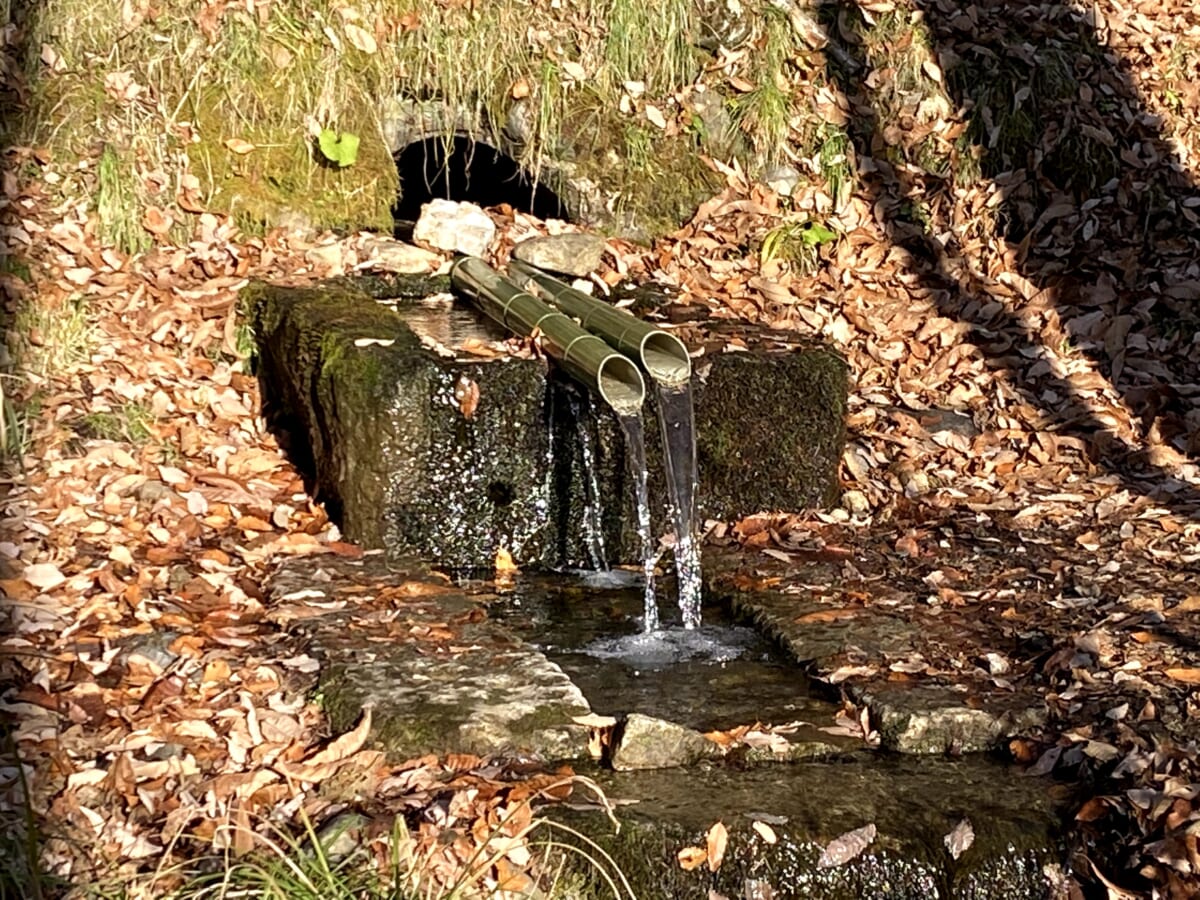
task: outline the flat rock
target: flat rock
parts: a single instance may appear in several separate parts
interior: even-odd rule
[[[852,684],[846,688],[852,699],[869,709],[873,726],[879,733],[882,746],[896,752],[915,754],[938,754],[950,752],[984,752],[994,749],[1006,739],[1044,725],[1047,719],[1045,707],[1030,696],[1010,691],[965,692],[943,682],[893,685],[886,682],[870,682],[864,685]]]
[[[715,896],[783,900],[858,900],[863,897],[896,900],[1045,900],[1062,880],[1066,856],[1061,837],[1065,800],[1050,780],[1025,777],[1007,767],[978,758],[879,757],[865,754],[835,763],[796,763],[737,770],[722,763],[702,763],[692,768],[595,774],[608,799],[616,802],[620,829],[616,833],[599,810],[549,808],[545,813],[566,822],[600,845],[629,882],[635,897],[707,900]],[[716,872],[707,863],[685,872],[677,854],[688,847],[705,848],[707,834],[717,821],[724,825],[729,839]],[[956,858],[948,851],[946,839],[966,819],[974,839]],[[601,887],[595,870],[582,865],[575,869],[588,886]],[[835,850],[854,846],[847,834],[857,831],[867,842],[858,853]]]
[[[601,263],[606,244],[604,239],[595,235],[580,233],[567,233],[563,234],[529,238],[515,245],[512,252],[517,259],[547,271],[579,277],[584,277],[597,269]]]
[[[373,707],[371,739],[396,761],[429,753],[463,752],[484,755],[521,755],[549,760],[587,758],[587,730],[571,721],[590,712],[586,699],[565,673],[540,652],[488,620],[476,602],[419,567],[398,569],[379,554],[359,560],[321,557],[288,561],[273,578],[268,589],[275,621],[297,616],[290,629],[306,638],[309,653],[320,661],[319,690],[335,733],[351,729],[365,706]],[[312,604],[315,615],[297,615],[291,608]],[[338,596],[352,597],[352,602],[337,603]]]
[[[727,579],[710,587],[727,594],[736,612],[752,621],[777,640],[797,660],[804,663],[811,677],[829,681],[867,711],[884,749],[907,754],[932,754],[991,751],[1009,739],[1045,724],[1047,713],[1042,696],[1034,690],[996,686],[988,677],[963,678],[959,684],[921,674],[925,664],[917,664],[903,681],[890,680],[890,662],[921,659],[930,626],[910,616],[878,607],[832,608],[818,598],[766,589],[729,590]],[[837,583],[837,567],[829,562],[811,561],[805,578],[810,584]]]
[[[421,214],[415,226],[413,236],[414,240],[445,251],[452,251],[474,256],[485,256],[495,236],[495,224],[481,208],[473,204],[440,199],[435,199],[423,205]]]
[[[621,727],[618,743],[611,756],[611,766],[618,771],[628,771],[689,765],[700,759],[720,755],[720,749],[696,731],[655,717],[635,713],[628,716]]]
[[[368,235],[361,238],[360,249],[362,256],[358,264],[358,268],[372,271],[402,274],[428,274],[437,270],[444,260],[442,255],[414,245],[383,236]]]
[[[795,167],[788,165],[777,165],[768,169],[761,178],[763,183],[781,195],[790,197],[801,179],[801,174]]]

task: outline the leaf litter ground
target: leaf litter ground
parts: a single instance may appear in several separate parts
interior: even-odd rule
[[[826,339],[844,352],[853,373],[842,507],[709,524],[709,540],[741,551],[740,578],[819,596],[834,616],[859,616],[874,605],[938,622],[957,642],[931,641],[903,660],[849,655],[824,675],[833,683],[940,676],[1041,692],[1050,724],[1012,741],[1009,752],[1037,772],[1061,772],[1093,787],[1078,804],[1075,877],[1180,898],[1200,888],[1197,660],[1200,396],[1194,304],[1200,297],[1195,86],[1168,37],[1197,42],[1197,14],[1183,5],[1107,3],[1091,12],[1091,26],[1124,61],[1071,100],[1074,114],[1116,149],[1117,170],[1096,204],[1014,169],[965,188],[910,163],[916,132],[956,141],[963,117],[892,90],[888,102],[911,103],[913,129],[897,135],[862,125],[896,76],[859,54],[877,75],[828,95],[827,119],[851,124],[856,185],[837,197],[812,160],[792,160],[807,179],[787,198],[716,162],[728,185],[679,232],[648,250],[613,240],[597,292],[628,278],[671,287],[675,303]],[[0,273],[9,306],[47,311],[20,335],[27,356],[54,362],[21,376],[31,407],[23,477],[10,479],[3,501],[4,708],[45,833],[45,871],[77,883],[136,877],[167,890],[170,860],[249,845],[267,817],[286,825],[328,816],[351,792],[415,822],[407,847],[432,881],[450,885],[497,834],[510,839],[476,877],[482,887],[523,885],[525,798],[561,793],[555,773],[526,774],[487,760],[451,757],[390,764],[364,745],[367,724],[333,740],[306,694],[316,662],[282,632],[260,589],[274,562],[298,553],[352,554],[263,426],[255,380],[244,370],[236,293],[252,276],[308,282],[368,263],[370,236],[244,240],[220,217],[197,216],[192,242],[130,257],[100,243],[85,206],[52,202],[40,177],[55,171],[30,150],[6,156],[3,216],[8,255],[29,265],[29,279]],[[982,3],[960,12],[932,3],[924,11],[940,49],[921,70],[935,82],[953,76],[952,57],[987,52],[987,37],[1036,11],[1039,39],[1054,40],[1079,20],[1071,9]],[[761,252],[765,234],[796,221],[798,211],[817,211],[838,234],[808,267]],[[1037,213],[1025,241],[1010,243],[996,214],[1015,195]],[[542,224],[502,208],[497,259]],[[22,779],[7,763],[2,782],[9,808],[20,808]],[[1144,201],[1157,179],[1175,192],[1154,211]],[[713,828],[704,858],[719,865],[723,829]],[[447,625],[432,619],[413,633],[437,643]],[[836,573],[816,584],[804,563],[832,564]],[[1123,86],[1120,72],[1137,72],[1137,97]],[[862,7],[876,17],[894,10],[880,2]],[[73,341],[62,323],[77,320],[83,334]],[[850,33],[828,22],[832,41]]]

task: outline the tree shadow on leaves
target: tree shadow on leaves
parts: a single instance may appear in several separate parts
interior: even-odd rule
[[[1015,413],[1037,432],[1043,454],[1077,450],[1130,491],[1183,513],[1199,515],[1200,495],[1180,474],[1195,471],[1200,435],[1200,195],[1126,70],[1121,54],[1139,50],[1097,12],[1024,0],[980,0],[970,5],[944,0],[915,0],[912,8],[884,10],[892,4],[825,4],[820,10],[831,45],[826,74],[849,102],[849,130],[862,186],[888,239],[908,252],[917,283],[942,316],[969,325],[967,339],[978,347]],[[1065,364],[1055,349],[1076,348],[1095,365]]]

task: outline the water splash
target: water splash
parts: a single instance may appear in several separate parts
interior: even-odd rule
[[[719,664],[740,658],[757,646],[761,639],[751,628],[711,625],[687,630],[678,626],[663,628],[654,632],[598,638],[582,647],[581,652],[594,658],[617,661],[637,670],[652,671],[688,662],[700,661]]]
[[[603,507],[599,487],[595,437],[593,433],[593,420],[590,400],[582,401],[575,392],[568,392],[568,403],[577,428],[581,455],[585,496],[582,518],[582,528],[589,564],[598,571],[606,571],[608,567],[603,535]]]
[[[640,541],[643,565],[644,593],[643,631],[648,633],[658,630],[659,621],[655,585],[655,547],[651,529],[648,482],[643,420],[641,413],[619,417],[625,436],[629,472],[634,482],[636,506],[637,528]]]
[[[699,628],[701,621],[702,575],[698,531],[695,520],[695,497],[697,474],[693,405],[690,385],[670,386],[656,383],[659,421],[663,439],[670,504],[674,521],[676,538],[674,553],[677,572],[679,603],[684,629]]]

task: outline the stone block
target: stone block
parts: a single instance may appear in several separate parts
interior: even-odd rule
[[[452,569],[490,568],[499,549],[507,550],[521,566],[584,565],[588,559],[583,523],[594,479],[609,562],[636,562],[638,546],[622,433],[614,415],[590,402],[547,360],[509,356],[489,360],[455,351],[467,337],[492,341],[507,337],[468,306],[402,303],[392,310],[343,280],[335,285],[305,289],[259,284],[247,288],[244,302],[258,345],[258,372],[269,419],[351,541],[392,552],[415,552]],[[846,366],[830,349],[766,335],[741,352],[723,352],[728,340],[716,326],[698,325],[680,333],[689,346],[705,352],[695,362],[694,388],[700,480],[698,506],[701,517],[729,518],[764,510],[796,510],[836,499],[836,472],[844,440]],[[665,486],[658,432],[646,406],[652,504],[659,534],[666,528]],[[594,460],[588,473],[580,430],[588,433]],[[478,390],[477,402],[462,400]]]

